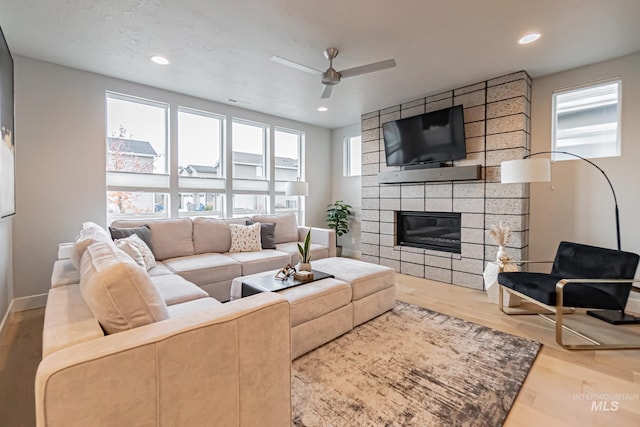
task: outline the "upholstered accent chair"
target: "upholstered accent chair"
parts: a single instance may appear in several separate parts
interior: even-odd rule
[[[499,309],[507,314],[539,314],[552,321],[546,314],[556,314],[555,329],[557,343],[566,349],[579,350],[640,348],[640,339],[638,343],[603,344],[563,325],[563,314],[572,313],[578,308],[614,310],[618,312],[621,318],[630,317],[624,311],[632,286],[639,260],[639,256],[633,253],[562,241],[559,245],[550,274],[531,272],[506,272],[498,274],[498,282],[500,286],[499,299]],[[502,300],[504,291],[544,308],[544,312],[505,308]],[[591,342],[591,344],[570,345],[563,342],[563,328]],[[597,312],[588,312],[598,318]]]

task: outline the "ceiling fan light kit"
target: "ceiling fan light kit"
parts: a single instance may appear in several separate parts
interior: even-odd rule
[[[339,71],[336,71],[333,67],[333,60],[337,57],[339,50],[335,48],[329,48],[324,51],[325,58],[329,60],[329,68],[324,72],[274,55],[271,60],[278,63],[303,71],[313,74],[321,75],[321,81],[325,86],[321,98],[329,98],[331,94],[333,86],[337,85],[341,79],[386,69],[395,67],[396,63],[394,59],[390,59],[378,62]]]

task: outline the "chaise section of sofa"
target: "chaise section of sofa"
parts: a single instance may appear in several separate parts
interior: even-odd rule
[[[226,425],[250,426],[261,425],[291,425],[291,394],[289,304],[281,295],[267,293],[222,305],[208,297],[170,306],[170,318],[106,336],[84,302],[76,284],[52,289],[47,304],[43,337],[43,359],[35,376],[37,426],[138,425]]]

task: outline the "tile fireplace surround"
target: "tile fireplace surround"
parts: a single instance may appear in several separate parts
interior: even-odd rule
[[[362,221],[361,248],[363,260],[391,267],[401,273],[483,290],[482,274],[486,262],[494,260],[497,247],[484,231],[500,221],[509,224],[513,231],[507,251],[513,259],[526,259],[528,245],[529,201],[528,184],[500,184],[500,162],[520,158],[529,153],[530,141],[530,108],[531,80],[525,71],[521,71],[362,115]],[[460,104],[464,106],[467,159],[454,162],[454,166],[482,165],[482,176],[481,180],[391,184],[379,184],[378,172],[397,170],[401,168],[386,166],[381,124],[389,121],[412,116]],[[396,245],[395,230],[395,211],[412,211],[461,212],[461,255],[451,253]]]

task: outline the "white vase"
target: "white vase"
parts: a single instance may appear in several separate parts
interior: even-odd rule
[[[297,270],[300,271],[306,271],[311,272],[311,263],[307,263],[299,262]]]
[[[499,262],[505,262],[509,260],[510,259],[506,251],[504,246],[499,246],[498,249],[496,256],[496,260]]]

